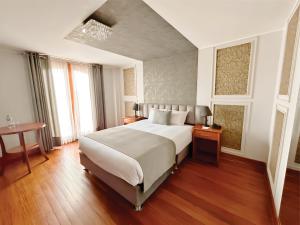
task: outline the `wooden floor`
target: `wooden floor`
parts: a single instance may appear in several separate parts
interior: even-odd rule
[[[285,183],[283,193],[281,206],[280,213],[280,220],[282,225],[300,225],[300,172],[288,169],[286,175]]]
[[[186,160],[175,174],[170,176],[167,180],[151,197],[145,204],[141,212],[135,212],[130,204],[91,174],[85,172],[80,164],[77,144],[71,144],[60,150],[53,151],[49,154],[50,160],[43,163],[43,158],[38,155],[29,157],[33,166],[31,175],[25,175],[27,166],[20,161],[7,168],[5,176],[0,178],[0,224],[11,225],[49,224],[53,225],[60,224],[113,224],[132,225],[136,224],[167,225],[199,225],[204,224],[208,225],[239,224],[244,225],[257,224],[266,225],[273,224],[272,219],[271,202],[263,166],[258,166],[248,162],[229,155],[222,155],[219,168]]]

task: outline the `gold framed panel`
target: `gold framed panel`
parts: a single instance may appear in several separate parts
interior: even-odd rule
[[[124,69],[123,71],[124,89],[124,95],[127,96],[136,96],[136,79],[135,72],[134,68],[127,68],[129,69]]]
[[[134,116],[133,106],[135,102],[131,101],[126,101],[124,102],[125,104],[125,116]]]
[[[241,151],[243,147],[243,138],[245,119],[245,114],[247,111],[247,105],[238,105],[218,103],[213,103],[213,122],[222,126],[223,130],[222,137],[222,146],[226,148]]]
[[[288,24],[286,38],[284,57],[283,61],[281,77],[279,91],[279,95],[288,96],[289,96],[291,85],[291,81],[293,77],[293,63],[295,56],[296,49],[297,43],[297,39],[299,31],[299,6],[291,18]]]
[[[275,116],[274,126],[271,149],[270,153],[270,155],[271,153],[268,165],[271,175],[273,182],[274,183],[277,170],[277,166],[281,151],[282,147],[282,143],[283,139],[282,137],[284,132],[285,122],[285,113],[280,110],[277,108]]]
[[[251,66],[252,62],[251,58],[252,56],[254,41],[250,42],[239,44],[232,46],[221,48],[217,48],[215,54],[215,68],[214,91],[214,96],[246,96],[251,94],[249,93],[250,87]]]

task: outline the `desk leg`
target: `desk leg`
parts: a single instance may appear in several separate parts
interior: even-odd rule
[[[40,151],[43,156],[44,156],[46,160],[50,160],[49,159],[44,149],[41,136],[41,129],[40,129],[38,130],[37,131],[37,138],[39,146]]]
[[[26,165],[27,163],[28,172],[31,173],[30,162],[29,164],[28,154],[26,148],[24,137],[24,134],[23,133],[19,133],[19,139],[20,143],[23,148],[25,159]]]

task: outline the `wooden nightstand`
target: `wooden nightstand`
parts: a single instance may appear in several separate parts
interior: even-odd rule
[[[202,125],[195,125],[193,131],[193,160],[198,161],[213,163],[217,164],[218,166],[219,160],[219,156],[221,149],[221,139],[222,129],[216,129],[210,128],[204,129]]]
[[[147,118],[140,116],[135,116],[137,117],[133,116],[127,116],[129,117],[125,117],[123,121],[124,123],[124,125],[132,123],[138,121],[145,119]]]

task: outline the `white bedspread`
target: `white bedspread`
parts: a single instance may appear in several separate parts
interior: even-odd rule
[[[141,168],[138,162],[134,159],[122,153],[102,144],[91,139],[86,137],[79,138],[80,150],[92,161],[100,167],[106,171],[124,180],[135,187],[138,184],[143,182],[143,173]],[[176,154],[180,153],[192,140],[192,126],[188,125],[181,126],[171,125],[165,125],[153,124],[147,120],[144,120],[126,125],[126,127],[133,129],[139,130],[150,133],[159,135],[170,139],[175,142],[176,148]]]

